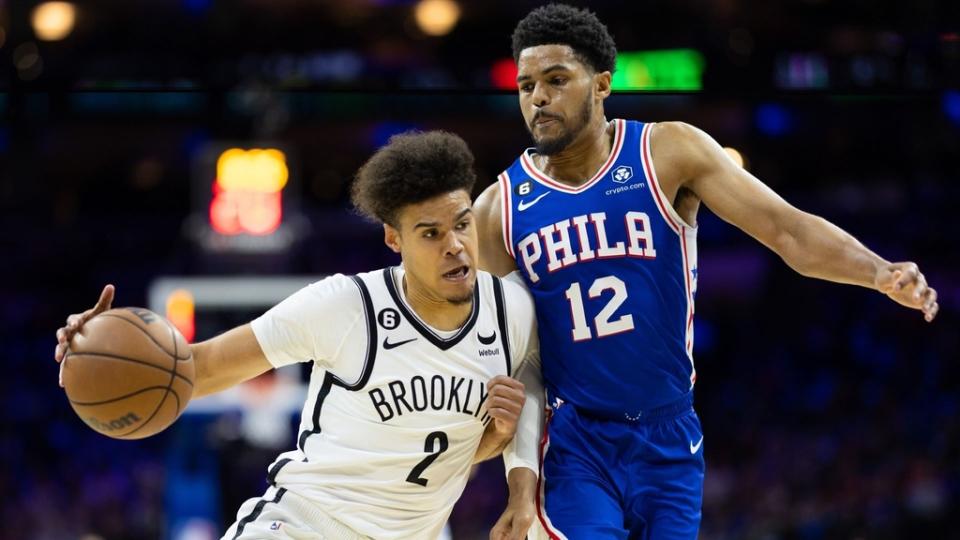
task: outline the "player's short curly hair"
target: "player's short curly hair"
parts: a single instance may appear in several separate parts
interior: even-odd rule
[[[589,10],[562,4],[549,4],[533,10],[517,24],[512,36],[512,48],[514,60],[518,61],[521,52],[527,48],[541,45],[554,44],[568,45],[582,62],[597,72],[609,71],[614,72],[617,52],[615,43],[606,26]]]
[[[398,211],[406,205],[419,203],[439,195],[462,189],[471,193],[475,183],[474,157],[463,139],[452,133],[441,131],[418,132],[413,131],[392,136],[387,145],[379,149],[357,172],[351,191],[351,198],[354,205],[361,214],[376,221],[398,227]]]

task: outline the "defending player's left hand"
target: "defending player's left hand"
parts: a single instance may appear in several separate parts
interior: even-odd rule
[[[488,384],[488,413],[493,419],[494,429],[497,433],[506,437],[511,437],[515,434],[519,417],[525,401],[524,385],[520,381],[504,375],[498,375],[490,380]]]
[[[939,310],[936,290],[928,286],[925,276],[920,272],[917,265],[911,262],[890,264],[879,272],[876,279],[876,285],[878,290],[900,304],[910,308],[921,310],[927,322],[932,322]]]

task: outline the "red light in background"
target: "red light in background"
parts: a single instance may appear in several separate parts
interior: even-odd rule
[[[188,342],[193,342],[195,335],[195,304],[193,296],[190,292],[184,289],[179,289],[172,292],[168,297],[166,303],[166,317],[181,333]]]
[[[512,58],[506,58],[497,61],[493,64],[490,70],[490,75],[491,81],[496,88],[507,90],[516,90],[517,84],[516,79],[518,72],[517,66]]]
[[[217,177],[213,186],[213,196],[209,210],[210,225],[216,232],[226,235],[248,234],[253,235],[268,235],[277,230],[282,222],[282,189],[286,185],[289,173],[284,154],[276,149],[254,149],[246,150],[234,148],[222,153],[217,164]]]

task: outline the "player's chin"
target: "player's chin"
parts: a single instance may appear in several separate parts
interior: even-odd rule
[[[449,302],[457,304],[469,302],[472,298],[476,277],[475,269],[469,265],[464,265],[441,275],[440,284],[445,293],[444,296]]]

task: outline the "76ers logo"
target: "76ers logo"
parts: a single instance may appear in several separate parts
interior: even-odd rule
[[[613,181],[619,183],[625,183],[633,177],[633,172],[631,166],[621,166],[613,171],[612,176]]]

